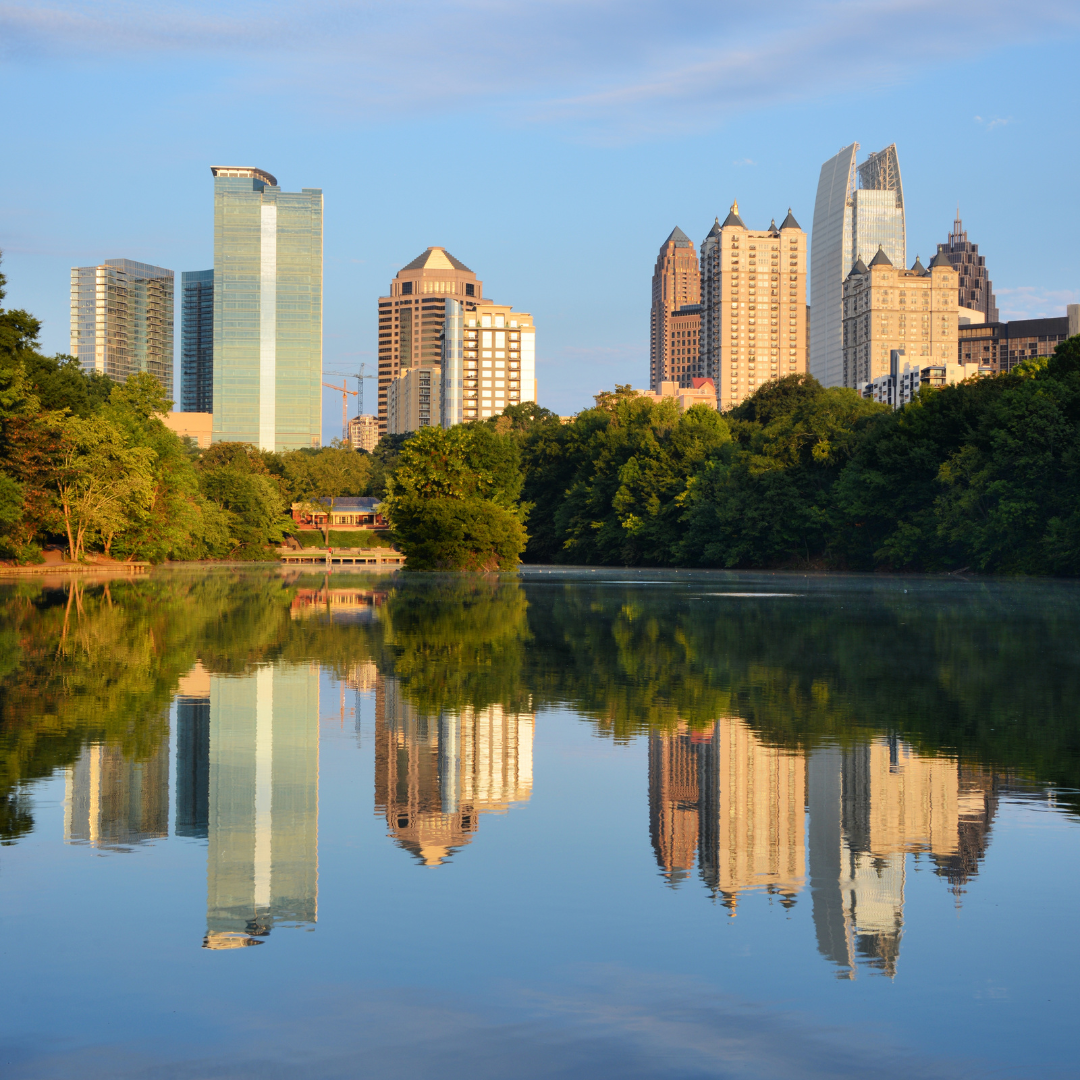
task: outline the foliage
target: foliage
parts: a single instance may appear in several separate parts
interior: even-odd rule
[[[517,442],[487,425],[473,424],[447,429],[426,427],[415,433],[402,449],[383,510],[394,529],[395,540],[406,555],[410,569],[481,570],[510,569],[516,566],[527,541],[524,520],[529,508],[519,501],[523,481]]]

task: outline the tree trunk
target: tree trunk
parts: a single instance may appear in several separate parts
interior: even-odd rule
[[[76,544],[72,529],[70,510],[70,506],[66,498],[62,502],[66,529],[69,542],[69,555],[72,561],[76,561]]]

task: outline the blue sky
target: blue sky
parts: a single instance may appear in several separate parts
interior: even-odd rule
[[[325,196],[325,369],[337,372],[375,361],[376,301],[397,269],[432,244],[443,245],[482,277],[488,297],[532,312],[537,322],[539,400],[564,414],[616,383],[646,384],[650,278],[658,246],[676,224],[698,242],[736,197],[748,226],[764,227],[791,209],[808,233],[820,163],[854,139],[868,152],[896,141],[906,190],[909,254],[927,257],[946,236],[958,202],[970,237],[985,253],[1003,318],[1060,314],[1080,297],[1077,120],[1080,5],[1060,2],[886,0],[755,5],[692,1],[676,6],[645,0],[404,0],[351,3],[93,3],[0,1],[0,99],[4,104],[4,152],[0,162],[0,239],[11,307],[26,307],[44,320],[44,349],[67,351],[69,267],[122,256],[182,270],[212,265],[212,164],[256,165],[275,173],[285,190],[322,186]],[[340,396],[325,392],[324,438],[339,433]]]

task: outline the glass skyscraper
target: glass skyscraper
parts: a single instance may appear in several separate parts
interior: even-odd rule
[[[208,413],[213,411],[213,354],[214,270],[183,272],[181,290],[181,410],[185,412],[199,412]]]
[[[903,192],[895,143],[869,157],[860,167],[855,164],[859,146],[857,142],[846,147],[822,165],[817,191],[811,241],[811,269],[810,372],[825,386],[843,386],[843,346],[842,333],[843,281],[858,258],[869,264],[880,246],[895,266],[906,266],[906,232]]]
[[[71,269],[70,351],[87,373],[96,372],[122,383],[131,375],[145,370],[157,378],[170,399],[173,391],[173,343],[174,274],[172,270],[127,259],[111,259],[98,266],[76,267]]]
[[[272,174],[250,167],[213,167],[215,203],[213,333],[213,441],[245,441],[266,450],[291,450],[321,445],[323,199],[321,189],[307,188],[298,193],[282,192]]]

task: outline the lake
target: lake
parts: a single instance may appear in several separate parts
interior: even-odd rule
[[[49,1078],[591,1078],[1076,1077],[1080,887],[1080,585],[1070,582],[829,575],[526,568],[518,575],[305,574],[276,567],[157,570],[142,580],[44,578],[0,585],[0,875],[3,964],[0,1059],[5,1080]]]

